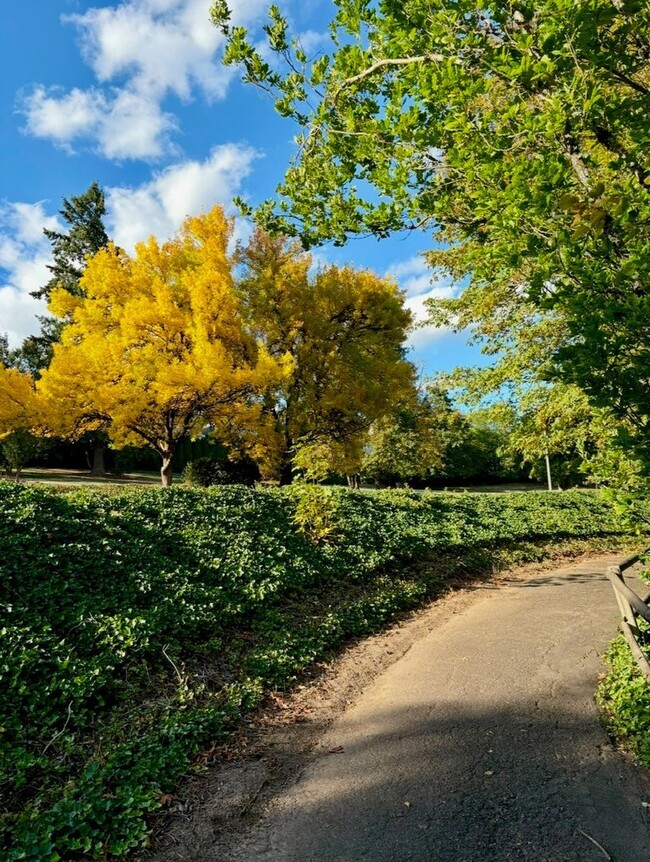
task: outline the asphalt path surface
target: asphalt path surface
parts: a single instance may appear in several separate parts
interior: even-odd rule
[[[650,862],[650,781],[647,773],[613,750],[600,723],[593,697],[602,654],[617,629],[617,606],[603,571],[618,558],[604,557],[585,564],[508,582],[498,589],[480,591],[469,607],[414,644],[409,651],[371,684],[319,742],[316,756],[293,784],[276,797],[230,858],[235,862],[499,862],[519,859],[528,862]]]

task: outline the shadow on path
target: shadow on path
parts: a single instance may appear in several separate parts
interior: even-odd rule
[[[642,773],[608,749],[600,727],[570,714],[548,714],[542,702],[531,712],[513,707],[485,712],[470,712],[451,702],[434,714],[426,707],[379,713],[375,722],[346,723],[344,751],[333,753],[323,750],[290,792],[270,808],[263,824],[231,859],[271,862],[408,862],[500,862],[505,859],[531,862],[590,862],[608,858],[589,838],[598,841],[615,862],[647,862],[650,856],[647,810],[641,805],[650,786]],[[336,736],[330,736],[326,742],[336,752]]]

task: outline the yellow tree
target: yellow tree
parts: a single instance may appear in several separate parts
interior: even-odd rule
[[[30,374],[0,365],[0,449],[10,469],[16,471],[16,481],[19,481],[21,468],[25,461],[34,454],[37,443],[34,432],[42,433],[42,414],[33,379]]]
[[[36,396],[33,378],[29,374],[10,368],[6,368],[0,365],[0,437],[19,428],[30,428],[36,419]]]
[[[291,481],[293,467],[309,470],[311,458],[318,473],[326,461],[330,468],[351,473],[362,457],[362,438],[372,423],[391,409],[402,393],[413,385],[414,368],[405,358],[404,343],[413,320],[396,285],[370,272],[346,267],[326,266],[311,275],[312,258],[293,243],[257,230],[246,248],[239,251],[240,275],[238,282],[248,326],[270,355],[280,360],[292,358],[285,375],[265,391],[260,422],[248,442],[251,455],[284,484]]]
[[[111,246],[98,252],[89,262],[81,280],[82,295],[76,297],[63,290],[54,290],[51,299],[52,312],[71,321],[64,328],[60,345],[55,345],[53,360],[37,385],[48,399],[52,427],[71,435],[101,428],[107,431],[115,447],[145,443],[157,450],[162,459],[161,475],[163,485],[171,485],[174,456],[182,439],[197,435],[207,424],[236,423],[238,414],[247,414],[260,386],[281,376],[281,361],[271,358],[245,330],[240,312],[240,302],[234,289],[228,247],[233,225],[217,206],[209,214],[187,219],[177,237],[160,245],[153,237],[137,246],[133,257]]]

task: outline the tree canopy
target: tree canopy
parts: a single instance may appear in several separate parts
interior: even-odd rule
[[[74,295],[79,295],[82,290],[80,283],[88,258],[109,245],[109,238],[104,225],[104,217],[106,212],[105,193],[97,182],[93,181],[83,194],[63,199],[60,214],[67,226],[67,231],[62,232],[44,228],[45,235],[51,243],[53,260],[48,267],[52,278],[44,285],[32,293],[33,297],[49,299],[54,290],[62,288]]]
[[[232,223],[217,206],[209,214],[187,219],[177,236],[161,245],[153,237],[137,246],[134,257],[109,245],[88,259],[76,293],[62,287],[52,290],[49,309],[64,322],[60,343],[55,344],[52,361],[38,382],[38,391],[45,400],[49,431],[73,437],[100,430],[108,434],[115,448],[146,443],[161,455],[163,484],[171,483],[174,456],[182,442],[209,430],[232,450],[252,457],[267,477],[290,482],[295,468],[313,471],[317,462],[338,470],[360,462],[364,437],[371,424],[388,412],[414,381],[414,368],[405,358],[404,343],[412,321],[397,285],[368,271],[332,266],[313,269],[311,256],[294,243],[256,230],[247,245],[231,255]]]
[[[49,398],[51,427],[69,434],[105,428],[115,447],[148,444],[161,454],[163,484],[171,483],[173,459],[180,442],[201,432],[207,424],[232,421],[262,386],[281,374],[280,364],[244,330],[233,282],[228,248],[233,226],[217,206],[208,215],[187,219],[177,237],[161,245],[153,238],[137,246],[133,258],[109,245],[90,259],[80,281],[80,291],[72,293],[64,287],[52,290],[50,307],[57,316],[68,320],[50,365],[39,382],[39,391]]]
[[[275,387],[265,388],[260,424],[255,427],[250,451],[254,458],[264,464],[269,474],[288,482],[300,449],[299,463],[310,472],[318,465],[343,472],[357,472],[363,437],[372,423],[391,409],[413,385],[416,370],[406,359],[404,344],[413,318],[404,306],[403,297],[394,283],[367,271],[328,265],[314,270],[312,256],[284,238],[273,238],[258,228],[237,257],[241,268],[237,282],[246,321],[254,336],[275,359],[290,358],[290,368]]]
[[[39,415],[38,402],[32,377],[13,368],[7,368],[0,364],[0,438],[5,435],[19,428],[30,428],[37,424]]]
[[[214,4],[213,18],[228,38],[227,62],[243,66],[245,80],[273,93],[277,110],[303,127],[295,157],[274,200],[261,205],[255,216],[270,229],[296,232],[307,245],[329,240],[342,244],[353,234],[369,232],[381,236],[403,228],[425,228],[435,238],[437,249],[429,255],[431,264],[470,284],[460,304],[437,309],[451,320],[458,310],[496,354],[510,319],[519,322],[518,333],[546,324],[551,337],[547,352],[555,371],[633,425],[641,438],[648,436],[650,401],[648,339],[650,258],[650,6],[643,0],[527,0],[516,2],[429,0],[336,0],[331,52],[309,59],[275,6],[265,32],[275,61],[268,61],[242,28],[230,26],[226,1]]]
[[[369,430],[361,469],[364,475],[379,484],[394,484],[409,483],[416,479],[422,482],[441,473],[451,441],[462,436],[464,422],[459,412],[452,409],[449,399],[434,388],[428,391],[406,390],[393,410],[377,420]]]

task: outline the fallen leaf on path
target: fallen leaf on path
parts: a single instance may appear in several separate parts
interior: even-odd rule
[[[344,747],[342,746],[338,746],[328,750],[329,755],[330,754],[334,754],[343,753],[344,751]]]

